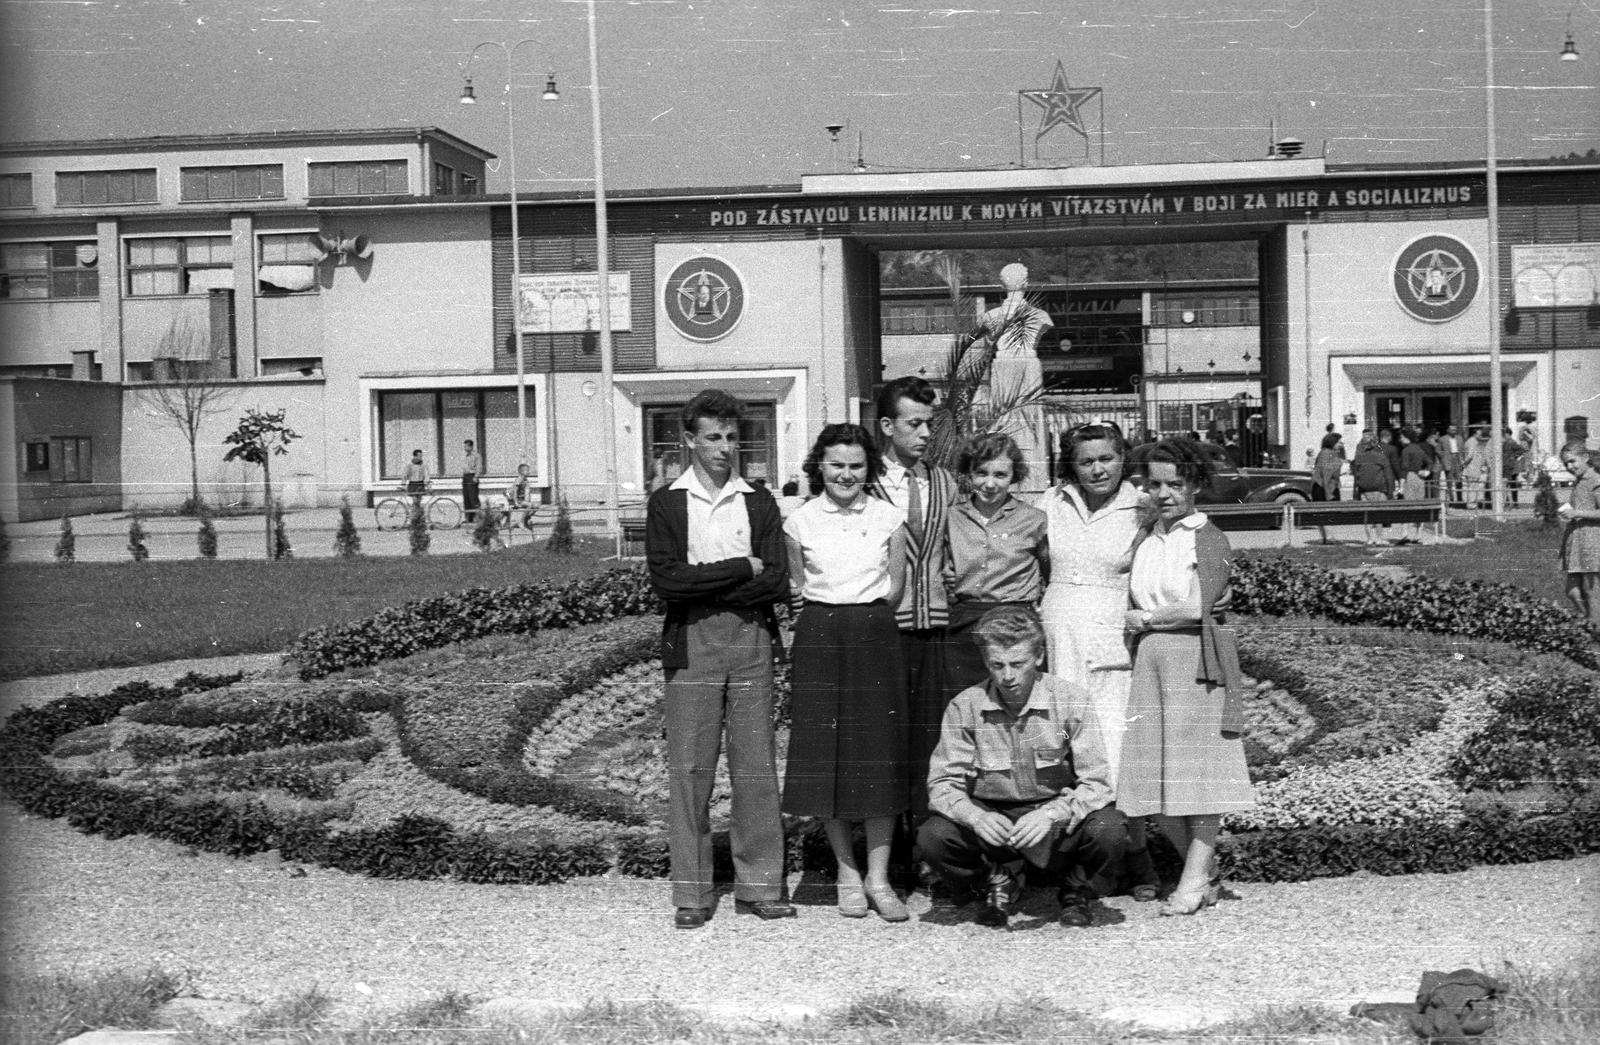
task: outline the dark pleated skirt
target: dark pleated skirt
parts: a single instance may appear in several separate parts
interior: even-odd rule
[[[908,809],[911,773],[908,755],[908,713],[898,630],[893,609],[883,604],[835,606],[808,602],[796,622],[791,662],[792,707],[790,737],[782,809],[792,815],[853,820],[896,815]]]

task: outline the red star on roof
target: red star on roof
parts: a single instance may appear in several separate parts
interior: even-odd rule
[[[1044,110],[1040,128],[1036,135],[1036,140],[1063,124],[1087,140],[1089,134],[1079,112],[1081,106],[1101,92],[1100,87],[1073,88],[1068,83],[1062,62],[1058,59],[1051,86],[1045,89],[1025,90],[1019,93]]]

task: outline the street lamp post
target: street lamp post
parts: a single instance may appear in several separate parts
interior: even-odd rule
[[[468,66],[484,47],[497,47],[505,54],[506,70],[505,94],[510,185],[510,220],[512,247],[511,309],[517,380],[517,422],[519,464],[527,464],[526,369],[520,307],[521,250],[518,208],[514,106],[511,79],[511,65],[515,52],[524,45],[537,43],[531,39],[524,39],[510,45],[496,41],[485,41],[476,45],[468,58]],[[555,461],[553,411],[547,408],[547,433],[546,456],[553,472]],[[554,101],[560,99],[552,71],[548,78],[541,100]],[[475,104],[477,99],[469,75],[459,101],[465,105]],[[547,479],[555,494],[553,476]]]
[[[1493,32],[1493,0],[1484,0],[1484,28],[1486,133],[1487,273],[1486,287],[1489,305],[1489,346],[1491,507],[1496,520],[1504,519],[1505,497],[1503,469],[1503,435],[1505,424],[1502,382],[1499,243],[1498,228],[1498,172],[1496,152],[1496,122]],[[1579,54],[1571,29],[1571,19],[1569,13],[1566,37],[1559,56],[1561,61],[1577,61]],[[1551,408],[1553,421],[1556,406],[1552,398]]]
[[[612,335],[610,318],[608,221],[604,183],[599,66],[595,0],[588,0],[587,10],[594,172],[594,196],[597,260],[598,264],[599,346],[601,361],[600,395],[602,399],[603,447],[605,472],[604,505],[607,531],[615,541],[617,555],[621,554],[621,533],[618,515],[618,493],[615,440],[614,367]]]
[[[1503,460],[1504,402],[1502,396],[1502,369],[1500,331],[1500,274],[1498,232],[1498,199],[1494,81],[1493,22],[1492,0],[1484,0],[1484,19],[1486,134],[1487,257],[1485,266],[1489,321],[1490,449],[1490,481],[1492,513],[1497,521],[1504,519],[1505,499]]]

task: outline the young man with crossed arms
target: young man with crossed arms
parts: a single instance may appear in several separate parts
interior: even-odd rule
[[[725,722],[733,804],[730,834],[736,876],[735,911],[768,920],[795,916],[795,908],[784,899],[784,851],[773,733],[773,655],[782,652],[772,605],[788,596],[788,567],[779,509],[769,491],[751,486],[736,473],[742,402],[724,391],[709,389],[693,397],[683,412],[685,455],[689,465],[674,483],[653,493],[647,507],[646,547],[652,585],[667,604],[662,643],[669,773],[669,840],[676,928],[697,929],[711,918],[714,899],[709,805]]]

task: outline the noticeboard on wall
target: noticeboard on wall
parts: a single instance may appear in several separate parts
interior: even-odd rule
[[[523,334],[546,334],[594,332],[599,330],[599,273],[527,273],[520,277],[519,321]],[[631,330],[631,272],[611,272],[609,276],[609,307],[610,329],[614,332]]]
[[[1517,308],[1585,307],[1596,303],[1600,282],[1600,243],[1512,245],[1513,305]]]

